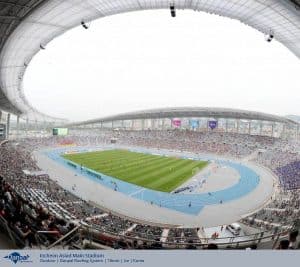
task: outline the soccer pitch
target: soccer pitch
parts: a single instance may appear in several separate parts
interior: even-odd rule
[[[207,165],[208,161],[199,161],[174,157],[170,157],[133,152],[125,150],[108,150],[104,151],[98,151],[85,153],[67,154],[63,155],[64,158],[68,160],[103,174],[117,178],[126,182],[138,185],[147,188],[159,191],[170,192],[174,190]]]

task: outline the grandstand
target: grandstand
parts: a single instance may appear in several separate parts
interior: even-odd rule
[[[69,135],[12,140],[1,145],[1,162],[2,188],[5,201],[18,196],[24,203],[24,208],[30,215],[31,221],[27,225],[35,225],[35,236],[25,237],[26,233],[22,231],[23,245],[35,246],[39,242],[46,246],[49,241],[42,231],[55,232],[52,243],[70,231],[74,231],[74,240],[67,239],[66,244],[78,247],[86,245],[79,242],[78,233],[92,230],[96,233],[93,238],[94,246],[107,246],[133,248],[185,248],[189,247],[204,248],[210,243],[217,243],[219,247],[237,246],[246,247],[256,244],[262,248],[273,248],[275,239],[277,243],[298,227],[299,208],[298,183],[300,178],[291,171],[284,181],[277,176],[285,170],[297,170],[297,143],[286,138],[234,132],[224,129],[211,128],[186,129],[184,124],[177,128],[153,129],[118,129],[105,127],[98,122],[92,122],[99,126],[81,128],[81,125],[69,125]],[[140,186],[138,190],[119,179],[135,178],[125,172],[126,177],[118,177],[117,173],[122,174],[119,164],[125,164],[130,169],[137,163],[129,158],[147,158],[152,162],[164,160],[176,162],[177,158],[159,157],[160,152],[192,159],[196,155],[205,155],[210,163],[207,168],[210,178],[204,174],[200,178],[208,180],[207,184],[196,183],[199,193],[181,190],[177,194],[163,193],[169,196],[159,195],[160,188],[153,188],[158,195],[152,198],[146,191],[146,184],[136,184],[132,186]],[[239,180],[234,180],[234,174],[240,168],[253,168],[253,179],[258,179],[251,187],[251,174],[246,172],[246,185],[242,187],[243,171],[238,174]],[[224,225],[228,225],[238,219],[243,235],[231,235]],[[218,215],[227,205],[233,211],[241,208],[242,214],[232,214],[229,210],[223,215],[213,217],[210,208]],[[227,175],[229,180],[220,180],[215,184],[210,184],[213,179]],[[155,169],[163,172],[165,163],[156,164]],[[278,182],[263,177],[270,172]],[[136,165],[137,173],[143,173],[143,165]],[[220,188],[223,195],[219,199],[216,185]],[[100,163],[90,173],[89,169],[96,162]],[[41,167],[50,168],[47,173],[40,172]],[[258,166],[264,166],[268,172],[260,172]],[[236,171],[232,169],[235,165],[234,160],[239,160]],[[81,176],[90,177],[91,181],[85,180],[80,180]],[[246,208],[247,196],[252,205]],[[97,198],[100,192],[107,200]],[[65,160],[72,160],[72,165],[66,164]],[[4,214],[10,213],[2,207]],[[16,225],[11,225],[12,229],[18,229]],[[257,171],[260,178],[254,178]],[[183,182],[181,188],[189,184]],[[233,199],[227,203],[226,197]],[[118,141],[112,144],[112,138]],[[133,152],[126,152],[125,147]],[[31,158],[33,150],[35,159]],[[229,184],[221,186],[224,181]],[[189,219],[193,217],[194,225]],[[84,189],[85,185],[92,189]],[[240,185],[241,189],[233,189]],[[153,151],[150,156],[147,151]],[[39,180],[34,178],[39,174]],[[196,197],[200,201],[192,200]],[[133,206],[137,208],[131,212]],[[31,171],[26,174],[24,170]],[[101,185],[96,185],[95,180]],[[191,114],[195,120],[195,114]]]
[[[0,212],[0,227],[16,248],[32,248],[171,249],[207,249],[213,247],[232,249],[256,248],[261,249],[299,249],[300,207],[300,124],[289,118],[259,112],[211,107],[190,107],[153,109],[113,115],[92,120],[77,122],[71,122],[43,114],[30,105],[25,96],[22,86],[23,75],[32,57],[55,37],[78,25],[87,27],[86,23],[100,17],[128,11],[170,7],[170,1],[117,1],[113,4],[98,0],[92,3],[77,2],[70,6],[69,1],[40,0],[30,1],[0,1]],[[267,35],[268,40],[276,39],[300,58],[299,1],[225,1],[220,8],[220,1],[179,1],[171,1],[177,8],[214,13],[240,20]],[[52,129],[69,129],[67,136],[52,136]],[[17,120],[11,122],[11,116],[15,116]]]

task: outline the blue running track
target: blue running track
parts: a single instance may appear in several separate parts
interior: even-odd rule
[[[259,185],[260,178],[256,172],[244,165],[227,160],[221,160],[211,157],[192,157],[197,160],[207,160],[216,161],[221,165],[230,167],[238,171],[240,178],[238,182],[230,187],[222,190],[206,193],[184,194],[174,194],[162,192],[144,188],[133,184],[122,181],[116,178],[89,170],[101,176],[101,179],[96,177],[90,173],[87,172],[88,168],[82,171],[78,165],[76,168],[69,165],[67,160],[59,156],[63,153],[70,150],[86,152],[88,149],[72,148],[64,148],[44,152],[48,157],[71,169],[76,173],[84,176],[102,185],[114,190],[117,183],[117,191],[121,192],[131,197],[151,203],[155,205],[192,215],[198,215],[203,208],[208,205],[220,204],[221,199],[223,203],[241,198],[255,189]],[[151,153],[148,151],[138,150],[136,149],[135,151],[146,153]]]

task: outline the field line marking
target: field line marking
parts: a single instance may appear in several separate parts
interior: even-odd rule
[[[129,195],[129,196],[133,196],[137,194],[146,190],[147,189],[142,188],[144,189],[141,189],[130,194]]]

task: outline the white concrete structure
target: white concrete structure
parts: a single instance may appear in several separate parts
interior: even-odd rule
[[[28,65],[35,54],[44,49],[49,42],[70,29],[80,25],[87,28],[87,23],[95,19],[120,13],[140,10],[170,8],[171,3],[175,9],[188,9],[216,14],[238,20],[256,29],[266,35],[268,42],[275,38],[293,52],[296,56],[300,58],[300,0],[294,0],[207,0],[203,1],[189,0],[108,0],[24,0],[21,5],[19,1],[0,1],[0,109],[41,121],[59,121],[59,119],[50,117],[37,111],[27,100],[23,92],[22,79]]]

